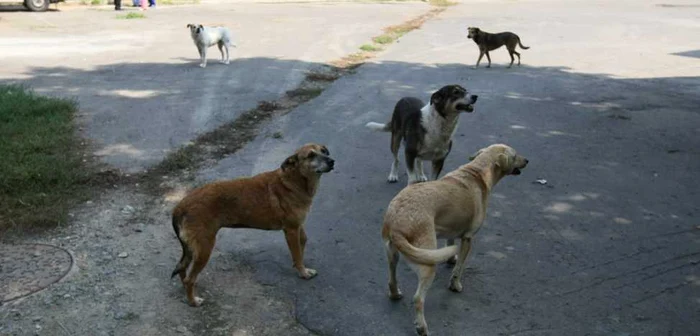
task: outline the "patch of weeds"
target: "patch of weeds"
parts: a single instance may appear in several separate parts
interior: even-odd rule
[[[92,5],[100,5],[102,4],[102,0],[93,0],[89,3]]]
[[[277,103],[269,101],[262,101],[258,103],[257,109],[258,109],[265,112],[271,112],[279,108],[279,106]]]
[[[321,88],[316,88],[312,87],[310,88],[299,88],[287,91],[286,95],[292,98],[298,97],[311,99],[316,97],[320,95],[323,91],[325,89]]]
[[[334,81],[338,79],[340,74],[336,73],[332,73],[312,72],[308,72],[306,76],[306,80],[313,81]]]
[[[373,38],[373,42],[377,43],[378,44],[388,44],[394,42],[396,39],[392,36],[388,34],[384,34]]]
[[[441,7],[447,7],[457,5],[457,2],[455,2],[448,0],[429,0],[429,3],[434,6]]]
[[[121,15],[117,15],[117,19],[142,19],[146,18],[145,14],[137,12],[132,12],[125,14]]]
[[[1,85],[0,90],[0,150],[2,156],[0,163],[0,232],[8,231],[31,232],[43,228],[53,227],[66,221],[70,208],[87,198],[88,188],[93,176],[84,159],[84,146],[77,134],[73,119],[78,107],[76,101],[40,96],[21,86],[9,86]]]
[[[435,8],[424,14],[398,25],[392,26],[385,28],[383,34],[373,38],[373,42],[377,44],[384,45],[392,43],[402,36],[411,31],[420,28],[424,22],[444,11],[446,8]],[[374,49],[370,44],[366,44],[361,47],[362,51],[357,53],[351,54],[338,60],[333,61],[330,64],[343,69],[353,69],[363,64],[368,59],[373,57],[377,51],[382,50],[380,46],[378,50],[368,50],[370,49]]]
[[[383,48],[370,44],[365,44],[361,46],[360,45],[360,50],[365,51],[372,52],[381,51],[382,49]]]

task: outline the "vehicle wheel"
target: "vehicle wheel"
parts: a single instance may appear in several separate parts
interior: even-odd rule
[[[25,6],[31,11],[45,11],[48,9],[49,5],[49,0],[25,0]]]

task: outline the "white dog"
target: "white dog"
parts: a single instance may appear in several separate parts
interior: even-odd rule
[[[213,45],[217,45],[221,53],[221,62],[225,64],[229,64],[229,46],[237,47],[231,40],[231,34],[228,28],[224,27],[206,27],[200,24],[188,24],[187,26],[190,30],[192,38],[200,54],[200,67],[206,67],[207,61],[207,49]],[[224,58],[224,48],[226,50],[226,54]]]

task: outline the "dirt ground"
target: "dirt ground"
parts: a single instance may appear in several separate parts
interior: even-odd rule
[[[39,93],[79,99],[83,135],[94,143],[95,153],[102,161],[127,172],[139,172],[162,159],[167,153],[200,134],[231,120],[263,100],[276,99],[300,83],[308,71],[358,50],[359,46],[382,33],[382,29],[427,12],[431,7],[420,3],[386,4],[224,4],[220,2],[194,6],[164,6],[145,12],[146,19],[121,19],[109,8],[62,7],[60,12],[32,13],[18,11],[0,12],[1,82],[27,85]],[[174,335],[305,335],[310,333],[296,318],[295,299],[281,295],[272,283],[255,282],[245,261],[215,253],[210,261],[217,264],[203,272],[223,271],[227,274],[200,285],[201,293],[216,293],[225,305],[214,303],[200,309],[191,309],[183,302],[184,294],[180,281],[168,278],[178,255],[173,234],[161,226],[168,221],[173,198],[143,194],[138,185],[119,184],[72,212],[72,225],[32,237],[2,237],[5,243],[41,242],[63,247],[72,252],[76,263],[66,279],[39,293],[0,306],[0,335]],[[232,28],[238,48],[231,50],[233,62],[228,66],[220,65],[212,48],[207,69],[199,69],[196,51],[185,27],[187,23],[221,24]],[[287,264],[279,266],[290,274],[290,281],[298,280]]]

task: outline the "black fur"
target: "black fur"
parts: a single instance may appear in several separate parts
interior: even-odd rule
[[[392,134],[391,139],[391,150],[396,158],[402,141],[404,141],[405,147],[405,158],[407,167],[409,171],[414,171],[415,160],[421,150],[427,131],[423,125],[422,120],[422,109],[426,104],[418,98],[412,97],[404,97],[397,102],[394,109],[390,123],[388,125]],[[430,103],[438,114],[443,118],[448,118],[447,106],[455,101],[455,100],[465,98],[467,91],[462,87],[458,85],[446,85],[431,95]],[[446,155],[445,157],[433,159],[433,175],[436,179],[442,169]],[[472,96],[472,105],[476,100],[476,96]],[[459,111],[452,111],[448,113],[459,113]],[[451,149],[451,141],[449,145]]]

